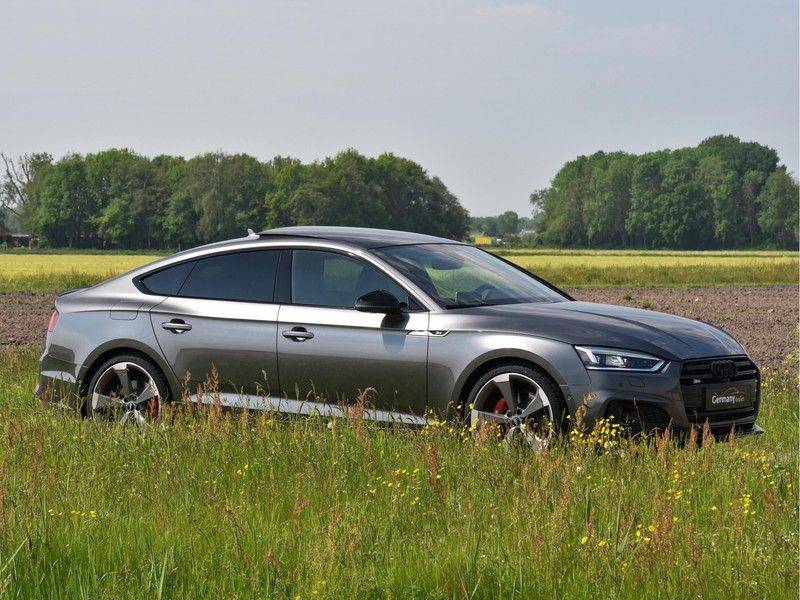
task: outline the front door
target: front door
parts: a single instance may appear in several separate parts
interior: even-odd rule
[[[405,290],[384,273],[359,258],[333,252],[313,250],[294,250],[291,271],[291,304],[282,305],[279,313],[278,336],[278,365],[282,392],[288,399],[303,401],[324,401],[337,404],[353,404],[359,393],[365,393],[369,404],[380,410],[421,416],[426,409],[427,337],[428,313],[421,309]],[[358,312],[353,307],[360,296],[379,289],[389,291],[413,309],[399,315],[391,316]]]
[[[186,378],[190,392],[194,393],[199,385],[215,387],[223,394],[222,403],[240,405],[249,398],[255,407],[259,398],[278,394],[276,339],[277,331],[278,305],[272,302],[279,250],[261,250],[217,255],[198,260],[179,292],[150,310],[152,324],[163,354],[180,380]]]

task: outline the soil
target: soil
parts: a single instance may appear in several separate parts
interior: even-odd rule
[[[37,345],[43,348],[44,341],[49,320],[54,304],[54,295],[50,293],[28,292],[8,292],[0,294],[0,347],[30,345]]]
[[[756,362],[762,366],[781,367],[788,355],[798,350],[798,287],[791,285],[776,286],[639,287],[574,288],[569,291],[576,299],[645,308],[679,315],[707,322],[722,328],[742,342]],[[49,293],[11,292],[0,294],[0,346],[42,345],[53,304],[53,295]]]
[[[798,350],[799,317],[798,310],[798,287],[793,285],[774,285],[766,286],[644,287],[574,288],[568,292],[579,300],[629,306],[674,314],[702,321],[716,326],[724,330],[741,342],[758,365],[779,368],[785,365],[786,357]]]

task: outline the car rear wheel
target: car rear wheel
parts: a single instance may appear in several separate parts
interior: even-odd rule
[[[508,443],[523,442],[535,450],[544,449],[551,445],[554,438],[561,430],[565,413],[565,409],[560,390],[544,372],[522,363],[499,366],[489,371],[476,381],[468,397],[469,422],[472,430],[476,431],[486,427],[497,427]]]
[[[112,358],[101,365],[95,373],[88,387],[89,392],[85,405],[86,416],[90,418],[114,421],[123,426],[129,425],[140,426],[158,419],[161,412],[161,403],[168,397],[168,386],[159,369],[150,361],[136,355],[125,355]]]

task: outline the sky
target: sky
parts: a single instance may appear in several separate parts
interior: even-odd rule
[[[798,1],[598,1],[524,2],[448,0],[292,1],[89,1],[51,2],[3,0],[0,34],[0,151],[13,155],[42,150],[57,156],[124,146],[148,156],[165,153],[191,156],[209,151],[246,152],[265,160],[281,154],[311,162],[351,147],[373,157],[387,151],[413,159],[442,180],[472,214],[480,217],[512,209],[527,216],[529,192],[546,186],[565,161],[600,150],[637,152],[694,145],[709,136],[724,132],[774,147],[789,170],[798,174]]]

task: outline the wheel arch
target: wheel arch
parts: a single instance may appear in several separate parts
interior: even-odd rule
[[[463,415],[468,395],[475,383],[488,371],[504,364],[523,363],[540,371],[551,380],[555,387],[561,394],[567,406],[562,387],[565,383],[554,367],[547,361],[541,357],[534,354],[516,349],[501,349],[485,354],[473,360],[463,371],[454,388],[453,406],[459,407]]]
[[[181,386],[170,367],[159,353],[140,341],[131,339],[121,339],[108,342],[97,347],[87,356],[78,374],[79,392],[81,396],[86,394],[89,383],[99,367],[107,360],[112,357],[127,354],[139,356],[152,362],[157,366],[168,383],[170,394],[173,399],[180,398]]]

